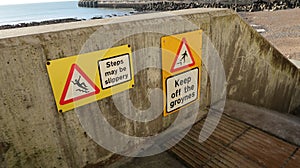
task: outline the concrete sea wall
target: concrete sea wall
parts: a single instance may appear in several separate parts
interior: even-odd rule
[[[135,75],[136,86],[129,91],[130,99],[137,109],[147,109],[150,105],[148,98],[148,89],[162,87],[161,76],[161,70],[156,68],[143,68],[149,65],[161,66],[161,59],[160,50],[151,50],[151,48],[160,48],[160,38],[165,35],[158,32],[167,32],[171,34],[183,33],[199,29],[203,30],[206,37],[203,42],[203,59],[208,60],[211,54],[207,46],[211,42],[221,58],[225,71],[227,83],[227,98],[246,103],[278,111],[282,113],[299,113],[300,97],[300,71],[292,64],[277,50],[259,34],[242,20],[237,14],[229,10],[217,9],[193,9],[180,11],[138,15],[125,17],[32,27],[0,31],[0,69],[0,91],[1,95],[0,114],[0,167],[85,167],[106,165],[120,157],[96,144],[81,126],[75,109],[63,114],[57,112],[53,95],[46,68],[46,61],[111,47],[110,40],[114,41],[113,46],[129,44],[135,54],[133,60],[135,69],[143,69]],[[126,119],[115,107],[112,96],[95,103],[101,108],[104,115],[111,125],[119,131],[132,136],[143,136],[154,135],[163,131],[175,120],[177,114],[166,117],[161,116],[150,122],[139,122]],[[202,71],[201,82],[201,94],[198,119],[202,117],[210,105],[211,89],[211,83],[208,75],[207,68],[204,64]],[[101,33],[89,45],[82,47],[95,31]],[[107,131],[103,131],[103,137],[112,135]],[[126,102],[127,98],[120,93],[121,100]],[[186,26],[187,21],[195,26]],[[88,104],[81,109],[89,109]],[[157,99],[157,103],[163,100]]]

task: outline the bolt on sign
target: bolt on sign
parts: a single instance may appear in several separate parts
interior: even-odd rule
[[[202,52],[202,30],[199,30],[191,32],[162,37],[161,39],[162,57],[162,76],[164,96],[164,116],[174,113],[196,101],[198,101],[200,97],[201,54]]]
[[[57,108],[59,112],[65,112],[75,108],[104,98],[129,89],[134,86],[134,76],[131,49],[129,45],[124,45],[117,47],[108,49],[69,57],[50,61],[47,62],[47,69],[53,92]]]

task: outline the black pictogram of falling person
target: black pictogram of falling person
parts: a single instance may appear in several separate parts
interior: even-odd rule
[[[90,93],[89,92],[88,88],[84,82],[80,82],[81,77],[80,75],[78,79],[75,79],[75,81],[72,81],[72,83],[80,88],[80,89],[75,90],[77,91],[86,93]]]
[[[187,51],[185,51],[182,55],[181,60],[180,58],[180,62],[176,63],[182,65],[182,63],[185,63],[186,58],[188,54],[187,55]]]

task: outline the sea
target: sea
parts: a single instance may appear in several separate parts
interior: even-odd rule
[[[6,5],[0,6],[0,25],[9,25],[21,23],[26,23],[43,21],[57,19],[71,18],[82,19],[90,19],[94,17],[101,17],[105,18],[113,16],[120,16],[129,15],[135,12],[134,9],[126,8],[122,9],[104,8],[88,8],[78,7],[78,1],[66,1],[64,2],[58,2],[38,3],[28,4]]]

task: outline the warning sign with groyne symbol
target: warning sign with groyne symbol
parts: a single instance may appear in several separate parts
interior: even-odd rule
[[[164,116],[168,115],[175,112],[199,99],[200,95],[201,55],[202,49],[202,30],[191,32],[163,37],[161,40],[162,46],[162,76],[164,96]]]

